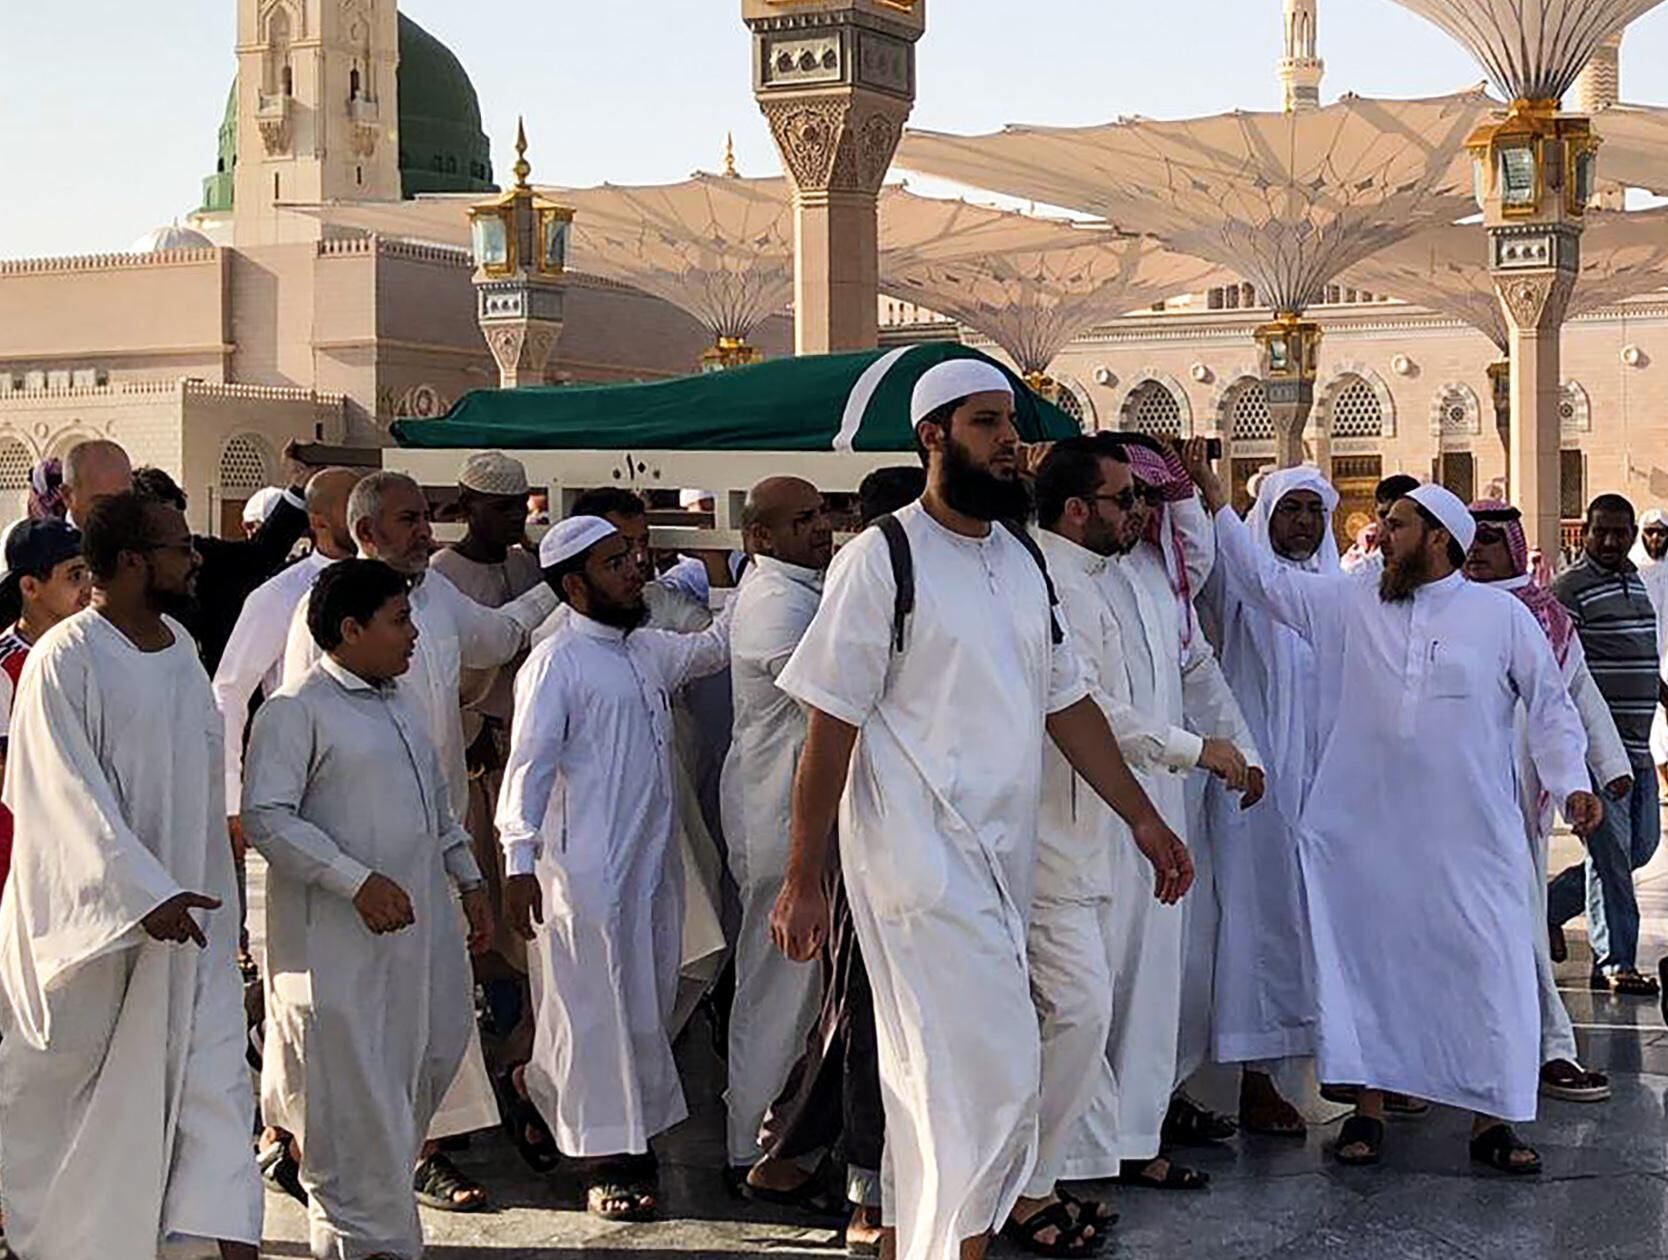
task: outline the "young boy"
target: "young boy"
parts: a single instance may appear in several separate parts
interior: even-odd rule
[[[88,568],[81,554],[81,533],[58,518],[20,521],[7,532],[4,542],[4,573],[0,577],[0,624],[10,627],[0,637],[0,773],[3,773],[12,701],[28,652],[44,633],[65,618],[89,606],[92,588]],[[4,887],[10,864],[14,822],[10,811],[0,804],[0,888]]]
[[[408,580],[380,561],[344,559],[321,572],[309,598],[306,624],[324,656],[299,680],[282,688],[256,715],[246,757],[242,822],[248,840],[267,859],[267,1022],[262,1087],[263,1116],[298,1139],[314,1255],[416,1258],[424,1246],[410,1175],[429,1123],[466,1050],[472,1027],[469,968],[453,887],[461,891],[471,949],[483,948],[491,933],[490,915],[468,835],[452,812],[445,773],[420,717],[409,710],[394,681],[408,669],[418,634],[411,617]]]

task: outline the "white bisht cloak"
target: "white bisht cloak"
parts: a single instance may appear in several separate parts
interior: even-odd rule
[[[468,784],[460,700],[461,670],[492,668],[507,663],[522,650],[531,632],[557,604],[554,594],[543,584],[501,608],[488,608],[466,597],[441,571],[430,569],[413,589],[409,600],[419,635],[409,669],[395,684],[425,728],[439,755],[455,816],[467,816]],[[477,1034],[473,1035],[453,1085],[430,1126],[429,1137],[437,1139],[496,1127],[500,1121],[498,1107]],[[294,611],[285,656],[284,685],[297,685],[322,655],[307,625],[307,599]]]
[[[410,1179],[424,1134],[470,1043],[473,1023],[469,964],[452,888],[481,882],[469,838],[452,811],[446,781],[432,742],[395,687],[373,687],[325,656],[299,684],[283,688],[256,715],[248,750],[243,818],[247,837],[268,861],[266,956],[269,989],[262,1083],[263,1117],[298,1138],[304,1154],[300,1177],[308,1191],[314,1255],[421,1254],[423,1240]],[[351,900],[372,871],[395,881],[411,899],[416,924],[394,934],[372,935]]]
[[[259,1242],[263,1203],[251,1147],[253,1115],[237,954],[236,883],[227,835],[219,716],[193,640],[172,620],[173,645],[163,652],[143,653],[98,612],[87,609],[47,633],[29,656],[13,710],[4,800],[15,816],[16,849],[0,917],[0,1170],[9,1244],[31,1260],[96,1260],[153,1254],[165,1236]],[[147,913],[182,891],[219,897],[221,910],[196,913],[209,947],[156,942],[138,924]]]
[[[763,1117],[802,1049],[822,996],[819,967],[787,959],[772,943],[768,920],[787,869],[791,789],[806,731],[806,717],[800,706],[775,683],[815,615],[821,599],[823,573],[759,556],[733,599],[731,682],[734,711],[731,744],[722,769],[720,801],[729,863],[741,900],[741,924],[736,946],[736,987],[729,1027],[727,1112],[730,1165],[749,1165],[761,1157],[758,1136]]]
[[[1027,918],[1035,863],[1046,716],[1088,695],[1070,646],[1052,645],[1045,582],[1025,547],[999,526],[981,540],[950,533],[915,503],[895,514],[910,540],[917,603],[901,654],[892,647],[895,585],[883,536],[869,530],[842,549],[831,568],[821,610],[778,684],[796,699],[860,730],[839,821],[842,871],[874,993],[879,1065],[887,1132],[882,1212],[897,1224],[901,1260],[956,1260],[961,1240],[984,1234],[1004,1220],[1028,1178],[1035,1157],[1040,1053],[1026,970]]]
[[[1541,627],[1515,597],[1468,582],[1458,573],[1419,588],[1410,600],[1385,604],[1373,582],[1299,572],[1254,545],[1239,518],[1226,508],[1216,516],[1220,559],[1242,583],[1246,599],[1302,634],[1317,655],[1323,736],[1315,781],[1302,811],[1299,846],[1316,960],[1317,1069],[1320,1080],[1388,1089],[1518,1122],[1535,1117],[1541,1032],[1535,957],[1535,899],[1515,773],[1514,711],[1520,699],[1526,709],[1529,756],[1556,801],[1588,787],[1581,722]],[[1373,739],[1362,739],[1359,719],[1339,724],[1337,714],[1372,715]]]
[[[1213,783],[1207,791],[1207,832],[1200,840],[1210,848],[1220,917],[1216,934],[1212,1053],[1215,1060],[1230,1065],[1312,1055],[1316,1020],[1312,959],[1296,828],[1318,762],[1320,697],[1316,655],[1300,635],[1247,602],[1233,573],[1219,565],[1199,602],[1219,645],[1221,666],[1268,765],[1266,798],[1250,810],[1243,810],[1237,797]],[[1334,575],[1341,571],[1331,521],[1339,496],[1317,468],[1299,467],[1270,472],[1263,480],[1247,525],[1253,544],[1280,563],[1309,572]],[[1281,500],[1297,490],[1320,496],[1326,522],[1316,554],[1300,563],[1279,557],[1269,544],[1269,519]]]
[[[528,949],[536,1029],[526,1088],[565,1154],[578,1157],[644,1153],[650,1138],[682,1120],[687,1113],[666,1027],[678,989],[684,873],[675,840],[671,694],[691,680],[722,670],[728,659],[728,618],[721,618],[701,633],[624,632],[576,614],[535,647],[517,677],[512,742],[496,819],[509,877],[535,873],[542,887],[544,924]]]

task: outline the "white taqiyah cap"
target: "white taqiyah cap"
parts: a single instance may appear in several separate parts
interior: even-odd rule
[[[924,373],[916,382],[911,400],[911,424],[918,424],[933,412],[946,404],[980,393],[1001,392],[1012,396],[1013,388],[1006,375],[994,365],[979,359],[952,359],[936,365]]]
[[[247,525],[257,525],[263,523],[270,516],[284,496],[284,492],[280,489],[269,486],[256,491],[245,503],[242,512],[242,522]]]
[[[466,462],[459,478],[460,487],[482,494],[498,496],[522,496],[530,492],[526,471],[521,462],[498,451],[482,451],[471,455]]]
[[[1668,513],[1661,508],[1649,508],[1642,513],[1639,522],[1640,530],[1655,525],[1668,525]]]
[[[716,499],[716,495],[711,491],[695,488],[687,488],[680,491],[679,499],[680,507],[685,510],[696,508],[704,501]]]
[[[594,516],[578,516],[568,518],[554,525],[541,539],[539,547],[539,561],[542,569],[550,569],[580,554],[618,531],[615,526],[603,518]]]
[[[1467,505],[1457,496],[1440,485],[1426,484],[1418,487],[1407,496],[1423,507],[1443,525],[1459,545],[1462,551],[1469,551],[1475,538],[1476,524]]]

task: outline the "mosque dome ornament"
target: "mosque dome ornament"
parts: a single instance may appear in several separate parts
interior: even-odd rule
[[[176,223],[155,228],[134,241],[128,250],[129,254],[146,255],[177,251],[214,248],[214,242],[206,235],[192,228],[182,227]]]

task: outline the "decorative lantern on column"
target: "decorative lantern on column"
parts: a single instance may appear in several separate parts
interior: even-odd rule
[[[1274,320],[1255,329],[1254,334],[1259,350],[1261,376],[1276,434],[1276,459],[1279,466],[1289,467],[1303,462],[1303,432],[1313,406],[1318,357],[1322,331],[1319,324],[1291,314],[1278,314]]]

